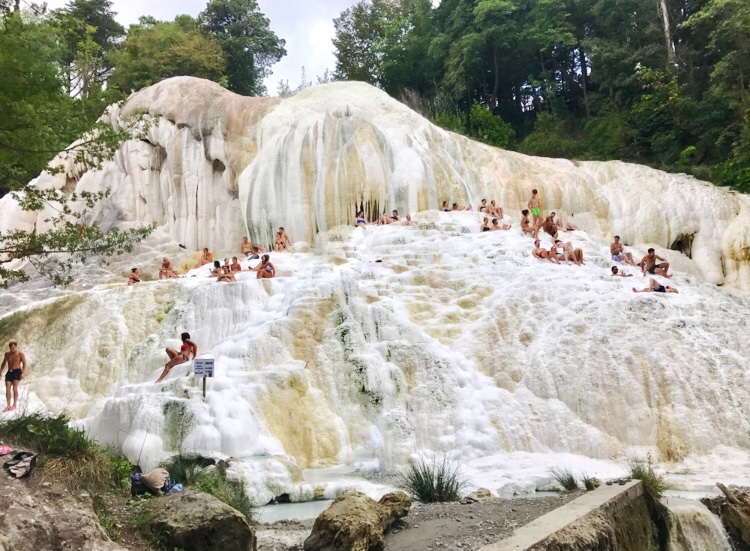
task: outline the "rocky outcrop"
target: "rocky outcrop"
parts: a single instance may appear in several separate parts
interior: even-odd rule
[[[146,527],[151,534],[155,535],[170,548],[178,548],[188,551],[203,551],[209,549],[220,549],[224,551],[255,551],[256,545],[255,532],[241,513],[210,495],[188,490],[182,493],[163,497],[155,501],[150,508],[151,518]]]
[[[702,503],[712,512],[720,518],[735,550],[740,551],[750,551],[750,488],[731,485],[728,487],[718,482],[717,487],[722,491],[723,496],[701,499]]]
[[[62,549],[74,549],[84,551],[119,551],[124,549],[109,539],[100,525],[93,511],[91,499],[87,494],[74,495],[59,484],[41,483],[37,480],[31,482],[15,480],[0,474],[0,551],[32,551]]]
[[[334,501],[315,521],[311,535],[305,540],[304,547],[305,551],[376,551],[384,549],[384,532],[397,520],[407,515],[411,504],[409,496],[402,492],[393,492],[382,497],[380,501],[376,502],[360,492],[346,492]]]

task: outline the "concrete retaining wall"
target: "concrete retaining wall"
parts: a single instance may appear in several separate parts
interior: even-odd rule
[[[518,529],[511,538],[482,547],[479,551],[659,551],[657,530],[650,517],[642,483],[637,480],[623,485],[602,486]]]

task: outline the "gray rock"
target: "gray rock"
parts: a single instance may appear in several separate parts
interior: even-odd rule
[[[147,526],[148,530],[159,537],[169,548],[178,548],[188,551],[203,551],[207,549],[220,549],[224,551],[255,551],[256,545],[255,532],[241,513],[210,495],[189,490],[157,499],[150,508],[152,517]]]
[[[380,502],[376,502],[360,492],[346,492],[338,498],[316,519],[310,536],[305,540],[304,547],[305,551],[380,551],[384,549],[384,533],[394,522],[407,515],[411,504],[409,496],[402,492],[393,492],[382,497]]]

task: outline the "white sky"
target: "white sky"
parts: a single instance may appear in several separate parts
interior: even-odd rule
[[[333,21],[346,8],[356,3],[356,0],[258,0],[260,9],[270,21],[270,27],[279,37],[286,40],[287,55],[272,68],[274,74],[266,80],[269,95],[275,95],[278,81],[282,79],[289,80],[289,84],[293,88],[299,85],[302,65],[306,68],[307,80],[315,81],[315,76],[322,75],[327,68],[333,71],[335,62],[331,40],[334,36]],[[116,19],[125,26],[136,22],[141,15],[150,15],[160,20],[173,20],[176,15],[185,14],[195,16],[206,7],[207,0],[163,0],[156,2],[144,0],[113,0],[113,9],[117,14]],[[67,5],[67,0],[46,0],[50,9],[55,9]]]

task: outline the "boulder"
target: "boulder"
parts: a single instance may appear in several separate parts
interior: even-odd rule
[[[379,551],[384,549],[384,534],[395,521],[407,515],[411,504],[409,496],[402,492],[395,492],[387,494],[381,498],[380,502],[376,502],[360,492],[346,492],[339,497],[316,519],[310,536],[305,540],[304,547],[305,551]]]
[[[145,526],[151,533],[158,536],[168,548],[179,548],[185,551],[203,551],[207,549],[220,549],[224,551],[255,551],[256,545],[255,532],[241,513],[210,495],[185,489],[182,493],[165,496],[154,501],[150,508],[151,518]]]
[[[750,488],[731,485],[727,487],[720,483],[715,484],[722,491],[723,496],[701,499],[701,501],[709,510],[720,518],[733,544],[733,548],[743,551],[750,550]]]

